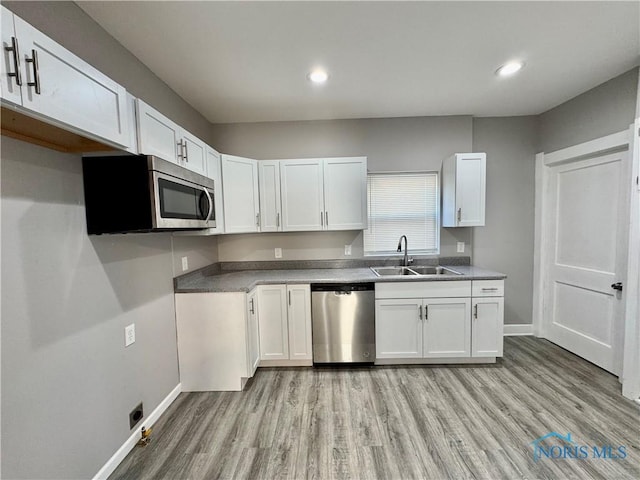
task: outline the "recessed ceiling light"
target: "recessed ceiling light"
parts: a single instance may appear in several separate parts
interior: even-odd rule
[[[521,70],[525,63],[521,61],[513,61],[505,64],[496,70],[496,75],[501,76],[508,76],[512,75]]]
[[[319,69],[317,69],[313,71],[308,75],[309,80],[313,82],[314,83],[323,83],[327,81],[328,77],[328,75],[326,71]]]

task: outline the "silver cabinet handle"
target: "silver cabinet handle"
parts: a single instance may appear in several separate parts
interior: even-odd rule
[[[329,225],[328,218],[328,213],[329,212],[325,211],[325,224],[327,227],[327,229]]]
[[[40,83],[39,72],[38,55],[36,50],[32,48],[32,57],[30,58],[26,57],[26,62],[34,64],[33,65],[34,82],[27,82],[27,86],[33,86],[37,95],[41,94],[41,87]]]
[[[290,306],[291,304],[291,291],[289,291],[288,294],[288,302]]]
[[[181,139],[177,142],[178,152],[177,150],[177,155],[178,159],[183,160],[184,160],[184,153],[183,140]]]
[[[496,287],[482,287],[481,291],[496,291],[499,289]]]
[[[280,227],[280,212],[278,212],[276,218],[276,226],[279,227]]]
[[[254,304],[254,300],[253,297],[250,301],[250,313],[254,314],[255,313]]]
[[[260,214],[259,211],[256,215],[256,226],[260,227]]]
[[[422,305],[419,305],[418,307],[419,319],[422,320]]]
[[[184,150],[184,157],[183,157],[186,163],[188,163],[188,145],[186,140],[183,140]]]
[[[324,224],[324,216],[322,211],[320,213],[321,225],[323,228]]]
[[[428,305],[425,305],[424,319],[427,320],[428,320]]]
[[[457,212],[457,221],[460,222],[461,220],[461,208],[459,208]]]
[[[474,318],[477,319],[478,317],[478,305],[477,303],[474,307]]]
[[[19,62],[19,51],[18,42],[17,38],[11,36],[11,43],[12,43],[11,47],[5,47],[5,50],[9,52],[13,52],[13,64],[15,72],[8,72],[8,77],[16,77],[16,83],[18,86],[22,86],[22,80]]]

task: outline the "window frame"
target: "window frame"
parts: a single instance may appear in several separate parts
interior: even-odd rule
[[[435,248],[431,250],[408,248],[409,253],[414,256],[432,256],[440,254],[441,206],[441,180],[440,172],[432,170],[421,170],[419,171],[389,171],[367,172],[367,200],[368,208],[370,203],[369,182],[369,176],[417,175],[435,175],[435,186]],[[404,255],[404,252],[391,251],[379,251],[367,252],[365,237],[366,233],[371,227],[371,212],[367,208],[368,226],[366,230],[363,230],[363,255],[366,257],[400,257]]]

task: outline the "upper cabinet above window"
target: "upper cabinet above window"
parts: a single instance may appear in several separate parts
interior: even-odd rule
[[[129,120],[127,112],[126,92],[124,88],[2,6],[1,13],[2,61],[0,65],[0,84],[3,103],[8,103],[27,115],[107,143],[127,149],[131,141]]]
[[[485,226],[485,218],[486,174],[486,153],[461,153],[452,155],[443,162],[442,171],[442,209],[443,227],[462,227]]]

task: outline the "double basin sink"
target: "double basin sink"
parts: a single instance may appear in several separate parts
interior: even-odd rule
[[[378,277],[389,276],[426,276],[449,275],[461,275],[460,273],[442,266],[414,266],[410,267],[394,266],[390,266],[386,267],[369,267]]]

